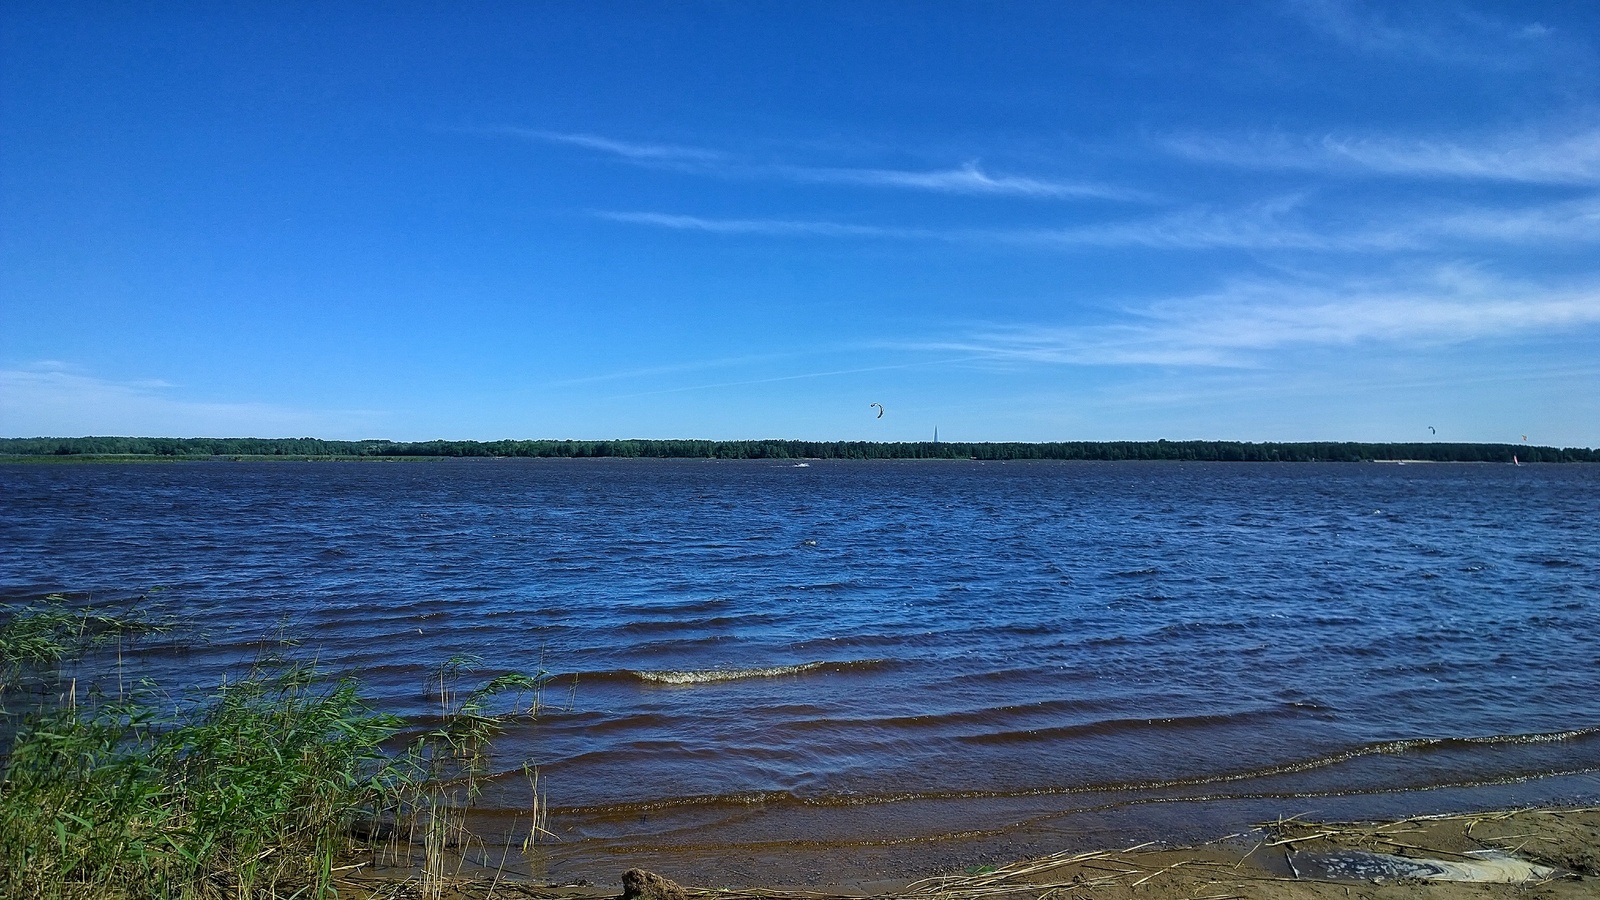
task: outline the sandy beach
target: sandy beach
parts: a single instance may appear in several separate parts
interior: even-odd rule
[[[711,886],[669,884],[666,896],[636,895],[651,900],[678,900],[671,890],[678,887],[683,898],[810,900],[866,897],[905,900],[1063,900],[1074,898],[1113,900],[1282,900],[1441,898],[1600,898],[1600,807],[1554,807],[1407,818],[1388,822],[1324,823],[1293,820],[1265,823],[1253,830],[1197,846],[1176,847],[1151,844],[1119,849],[1064,853],[944,874],[898,884],[723,889]],[[457,900],[487,900],[492,897],[579,900],[622,895],[623,859],[614,884],[544,885],[483,875],[448,879],[440,896]],[[426,896],[420,884],[353,872],[341,880],[341,896],[379,900]]]

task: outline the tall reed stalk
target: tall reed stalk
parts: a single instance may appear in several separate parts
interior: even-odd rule
[[[445,661],[429,680],[440,712],[440,726],[418,737],[408,756],[420,769],[415,781],[425,786],[422,800],[411,816],[413,827],[422,829],[423,866],[422,889],[427,900],[441,896],[450,878],[460,871],[449,869],[453,860],[458,866],[464,851],[474,840],[467,828],[467,814],[480,792],[483,779],[489,774],[489,743],[511,720],[536,718],[547,674],[504,673],[463,691],[462,684],[480,671],[481,657],[460,654]],[[534,774],[535,807],[537,811],[536,778]],[[530,830],[529,842],[538,833]]]

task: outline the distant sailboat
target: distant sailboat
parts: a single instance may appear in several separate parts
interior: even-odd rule
[[[1520,462],[1519,462],[1517,457],[1514,453],[1513,458],[1513,466],[1520,466]]]

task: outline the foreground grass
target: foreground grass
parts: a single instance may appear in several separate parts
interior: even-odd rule
[[[452,659],[438,675],[443,725],[397,750],[392,746],[404,722],[373,710],[354,678],[327,678],[312,666],[273,652],[209,693],[176,704],[147,683],[118,696],[77,701],[74,688],[7,720],[12,733],[0,795],[0,896],[22,900],[75,900],[81,898],[333,897],[336,870],[366,844],[356,837],[386,831],[393,842],[416,837],[424,846],[423,889],[441,880],[443,847],[459,840],[465,811],[487,766],[487,741],[508,717],[534,715],[543,675],[509,674],[462,693],[452,687],[473,668],[471,659]],[[17,695],[30,676],[36,684],[97,641],[134,630],[128,619],[47,598],[43,603],[0,608],[0,696]]]

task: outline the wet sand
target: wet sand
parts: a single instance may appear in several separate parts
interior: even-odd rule
[[[683,884],[686,897],[733,900],[868,897],[901,900],[1065,900],[1078,897],[1099,900],[1273,900],[1472,898],[1600,898],[1600,807],[1566,808],[1558,807],[1411,818],[1379,823],[1315,823],[1294,820],[1266,823],[1251,831],[1192,847],[1144,845],[1123,849],[1061,853],[904,882],[804,888],[775,881],[771,888],[720,888]],[[1498,853],[1551,870],[1535,872],[1517,884],[1430,880],[1415,876],[1371,875],[1338,879],[1317,870],[1319,860],[1349,856],[1352,850],[1390,858],[1442,861],[1466,868]],[[493,897],[580,900],[620,895],[622,871],[633,862],[619,858],[614,884],[546,885],[483,874],[453,877],[441,896],[461,900],[488,900]],[[352,872],[341,879],[340,896],[376,899],[423,896],[419,884],[395,881],[394,874]]]

